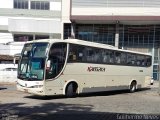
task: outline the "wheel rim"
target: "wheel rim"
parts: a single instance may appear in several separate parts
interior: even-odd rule
[[[131,90],[134,91],[135,91],[135,85],[132,85],[132,86]]]
[[[135,92],[136,88],[136,83],[134,82],[132,83],[131,84],[130,91],[133,92]]]

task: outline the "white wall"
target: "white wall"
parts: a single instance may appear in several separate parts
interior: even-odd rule
[[[0,64],[0,71],[1,71],[6,68],[17,68],[18,66],[18,64]]]
[[[159,16],[160,14],[160,0],[72,0],[72,15],[97,15],[108,16],[121,15],[126,16],[124,15],[131,16]]]
[[[17,81],[17,71],[3,71],[4,68],[17,68],[18,65],[16,64],[0,64],[0,82],[6,82],[13,83]]]
[[[24,45],[24,42],[21,42],[21,44],[17,44],[16,42],[14,43],[12,43],[8,45],[0,44],[0,54],[3,55],[12,55],[12,56],[18,53],[21,53],[21,51]]]
[[[115,8],[73,8],[72,11],[72,15],[100,15],[111,16],[118,15],[122,15],[126,16],[124,15],[133,16],[131,15],[140,16],[159,16],[160,14],[160,8],[130,8],[124,7],[126,8],[118,7],[120,8],[116,7],[118,8],[113,7]]]
[[[50,2],[50,10],[61,11],[61,2]]]
[[[13,38],[12,34],[10,33],[0,33],[0,43],[6,43],[14,41]]]
[[[8,45],[0,44],[0,54],[3,55],[10,55],[10,46]]]
[[[23,45],[10,45],[10,55],[14,55],[20,53],[21,53],[22,49],[23,49]]]
[[[13,0],[1,0],[0,3],[0,8],[13,8]]]
[[[15,83],[17,80],[17,71],[12,71],[10,72],[6,71],[8,72],[4,71],[0,71],[0,82],[9,83]]]
[[[8,25],[8,17],[7,17],[2,16],[4,17],[0,16],[0,25]]]
[[[62,0],[62,22],[66,23],[70,23],[70,1],[72,0]]]
[[[21,32],[36,33],[59,33],[60,35],[61,31],[61,21],[59,20],[60,21],[56,20],[48,20],[32,19],[11,19],[10,17],[9,22],[8,30],[11,32]]]

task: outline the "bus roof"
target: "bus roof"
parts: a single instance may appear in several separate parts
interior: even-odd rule
[[[119,49],[117,47],[110,45],[99,43],[86,41],[77,39],[63,39],[65,40],[57,39],[42,39],[40,40],[35,40],[26,42],[28,43],[32,43],[43,42],[47,42],[52,44],[55,43],[59,42],[68,43],[76,44],[81,45],[87,46],[100,48],[109,49],[120,51],[127,52],[135,53],[136,54],[150,55],[152,54],[139,52],[129,50]]]

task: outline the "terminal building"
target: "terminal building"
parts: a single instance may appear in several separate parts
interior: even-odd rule
[[[62,8],[61,0],[6,0],[4,1],[0,1],[0,63],[6,63],[12,61],[14,61],[10,58],[19,53],[20,53],[25,42],[28,41],[39,39],[57,38],[61,39],[62,27],[61,29],[62,24],[61,20]],[[7,54],[8,57],[6,57]],[[4,59],[5,56],[5,60]]]
[[[156,0],[6,0],[0,3],[0,20],[1,18],[0,27],[0,54],[4,54],[13,55],[20,52],[25,42],[32,40],[48,38],[56,38],[63,39],[74,38],[89,41],[107,44],[115,46],[120,49],[124,49],[149,53],[153,54],[153,76],[155,80],[159,80],[160,72],[159,68],[160,64],[160,1]]]
[[[70,9],[70,18],[71,24],[65,24],[64,31],[64,38],[68,37],[66,33],[70,32],[72,37],[79,39],[96,42],[113,45],[121,49],[124,49],[149,53],[153,54],[153,76],[155,80],[159,80],[160,70],[159,72],[160,54],[160,1],[154,0],[71,0]]]

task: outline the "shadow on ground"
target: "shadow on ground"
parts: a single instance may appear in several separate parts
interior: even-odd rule
[[[104,96],[111,96],[121,94],[134,94],[134,93],[130,93],[129,90],[117,90],[113,91],[108,91],[100,92],[88,93],[76,95],[75,97],[89,97]],[[63,95],[51,96],[42,96],[30,95],[28,96],[23,97],[25,98],[34,99],[42,100],[46,100],[59,99],[63,99],[67,97]],[[142,88],[144,89],[140,89],[135,92],[135,93],[140,92],[144,92],[145,91],[150,90],[150,88]]]
[[[6,88],[0,88],[0,90],[4,90],[8,88]]]
[[[45,104],[39,104],[35,106],[28,106],[24,103],[16,103],[0,104],[0,120],[132,120],[136,119],[141,120],[147,119],[148,120],[158,120],[160,119],[160,115],[147,115],[129,114],[121,113],[101,112],[97,112],[93,111],[94,106],[92,105],[73,104],[57,103],[49,102],[47,100]],[[128,94],[128,91],[124,90],[122,91],[102,92],[97,93],[83,94],[76,97],[83,97],[102,96],[107,96],[121,94]],[[63,96],[58,96],[42,97],[32,96],[28,96],[24,98],[40,100],[57,99],[62,99],[65,97]],[[142,92],[150,89],[142,89],[137,91],[138,92]]]
[[[9,119],[16,120],[115,120],[122,119],[120,120],[126,119],[124,120],[130,119],[134,119],[138,118],[138,120],[143,120],[147,118],[147,120],[151,120],[149,119],[155,120],[159,120],[160,116],[156,115],[138,115],[118,113],[110,113],[96,112],[92,111],[93,107],[92,105],[87,105],[73,104],[55,103],[48,103],[50,102],[37,106],[30,106],[24,107],[25,104],[23,103],[0,104],[0,119],[5,120],[11,120]]]

